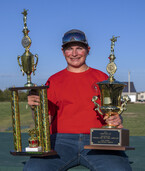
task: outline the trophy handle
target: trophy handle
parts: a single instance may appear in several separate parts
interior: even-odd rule
[[[22,64],[21,65],[19,60],[21,56],[18,56],[17,59],[18,63],[23,74],[24,77],[24,73],[23,69]]]
[[[35,76],[35,73],[36,67],[38,63],[38,55],[36,54],[33,56],[36,57],[36,63],[34,65],[34,69],[33,73]]]
[[[126,106],[129,101],[130,101],[130,97],[127,95],[122,96],[121,98],[123,102],[121,105],[120,110],[118,113],[118,114],[122,114],[124,110],[125,111],[126,110]]]
[[[98,111],[102,116],[103,114],[100,109],[100,105],[96,102],[98,98],[98,96],[93,96],[92,101],[95,105],[95,111]]]

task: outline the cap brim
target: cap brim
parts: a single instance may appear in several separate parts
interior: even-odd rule
[[[87,43],[80,41],[70,41],[72,42],[67,42],[62,45],[62,47],[63,47],[69,44],[74,43],[80,43],[88,46],[88,43]]]

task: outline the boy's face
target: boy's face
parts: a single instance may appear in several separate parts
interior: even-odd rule
[[[73,43],[71,44],[64,49],[62,49],[63,51],[63,53],[67,62],[68,66],[75,67],[73,68],[78,68],[85,64],[86,58],[89,52],[90,48],[91,47],[87,47],[87,48],[80,43]]]

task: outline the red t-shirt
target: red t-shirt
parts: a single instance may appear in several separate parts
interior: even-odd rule
[[[55,117],[51,125],[51,133],[84,133],[89,134],[90,132],[90,128],[94,128],[95,127],[100,128],[104,123],[105,125],[102,115],[101,115],[95,111],[94,110],[94,103],[91,101],[93,96],[101,94],[100,93],[99,89],[96,83],[102,81],[107,80],[108,76],[104,73],[96,69],[90,68],[86,71],[81,73],[76,73],[70,72],[65,69],[51,76],[48,80],[46,84],[46,85],[50,85],[47,91],[48,101],[49,114]],[[97,101],[100,103],[100,100]]]

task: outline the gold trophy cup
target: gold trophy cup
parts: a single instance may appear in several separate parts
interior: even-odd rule
[[[123,111],[126,110],[126,105],[129,100],[130,100],[128,96],[126,96],[122,97],[121,95],[123,90],[126,85],[125,83],[117,81],[114,78],[114,73],[116,72],[117,68],[115,63],[114,62],[115,58],[114,51],[114,47],[116,40],[117,42],[117,37],[113,36],[111,40],[111,53],[109,57],[110,62],[107,66],[107,72],[109,73],[109,77],[108,80],[96,83],[99,87],[101,96],[101,107],[97,102],[97,101],[99,97],[97,96],[93,96],[92,101],[95,105],[95,111],[97,111],[102,115],[109,117],[113,115],[122,114]],[[133,147],[129,147],[129,130],[125,129],[120,129],[116,128],[116,126],[112,124],[107,124],[101,128],[91,128],[90,135],[90,144],[89,146],[85,146],[86,149],[94,149],[113,150],[121,150],[134,149]]]
[[[22,56],[18,56],[17,61],[18,59],[18,63],[23,74],[23,76],[25,72],[27,75],[27,82],[24,86],[28,87],[36,85],[31,82],[31,72],[32,74],[32,71],[35,76],[35,72],[38,61],[38,54],[34,55],[30,52],[29,48],[31,45],[31,40],[29,36],[28,35],[29,31],[27,27],[27,10],[23,10],[25,11],[21,14],[23,14],[24,28],[23,30],[24,36],[22,40],[22,44],[25,49],[25,51],[23,55]],[[35,59],[33,58],[36,58],[36,63],[34,63]],[[20,64],[20,60],[21,58],[21,62]]]
[[[18,63],[20,67],[22,72],[27,74],[27,83],[23,86],[25,87],[15,87],[9,88],[11,91],[11,98],[12,120],[13,131],[14,143],[14,151],[9,152],[13,155],[22,155],[29,156],[42,157],[52,155],[56,155],[57,153],[53,150],[51,148],[49,125],[48,107],[47,92],[47,88],[49,88],[49,86],[36,86],[38,85],[32,83],[31,80],[31,73],[35,71],[38,61],[38,56],[36,55],[34,56],[29,50],[29,48],[31,44],[31,40],[29,36],[28,35],[29,30],[28,30],[26,21],[27,17],[27,10],[24,10],[22,14],[23,14],[24,28],[23,30],[24,36],[22,40],[22,44],[25,49],[25,53],[21,56],[18,56]],[[34,107],[34,114],[35,128],[29,131],[30,138],[28,140],[29,146],[27,147],[23,150],[22,147],[21,135],[20,116],[18,90],[32,90],[39,95],[40,99],[40,105]],[[36,57],[36,62],[34,65],[34,57]],[[20,57],[21,59],[21,65],[20,62]]]

